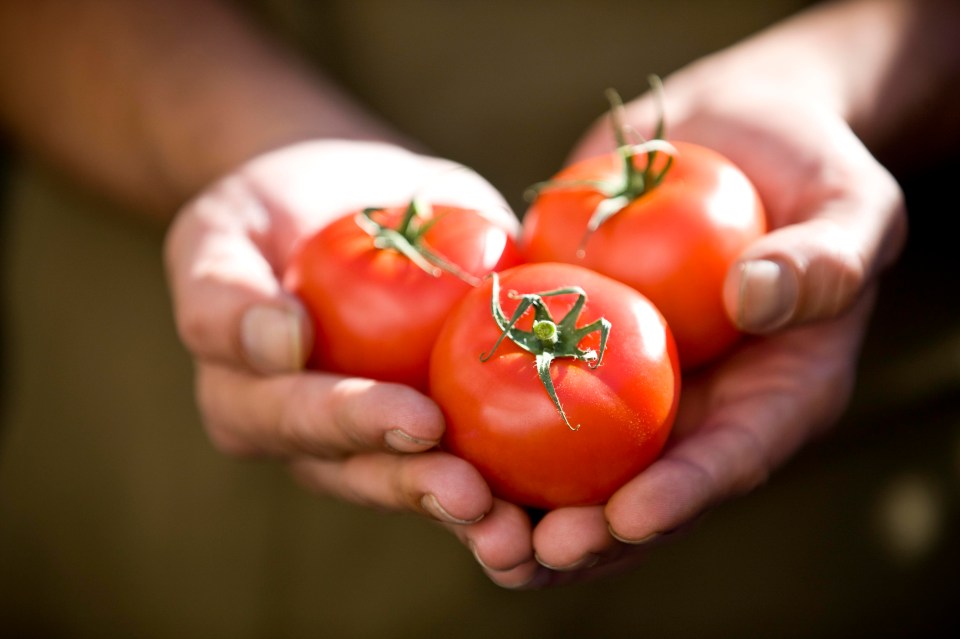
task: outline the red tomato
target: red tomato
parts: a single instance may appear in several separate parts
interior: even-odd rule
[[[672,427],[678,402],[680,378],[674,341],[661,315],[646,298],[628,286],[575,265],[539,263],[514,267],[489,280],[459,302],[443,327],[433,351],[430,369],[430,394],[443,410],[447,425],[442,447],[474,464],[498,496],[518,504],[542,508],[605,503],[611,494],[657,458]],[[548,311],[559,336],[558,344],[543,347],[578,352],[581,357],[556,356],[547,366],[548,382],[538,373],[537,356],[508,337],[499,342],[504,331],[491,312],[497,300],[504,311],[500,323],[507,322],[526,298],[517,295],[538,293],[543,309],[529,308],[510,329],[512,335],[530,343],[534,319]],[[573,286],[581,288],[586,300],[578,311],[578,292],[544,293]],[[555,399],[551,398],[548,385],[554,387]]]
[[[556,186],[543,189],[524,216],[521,246],[528,261],[559,261],[579,264],[631,285],[649,298],[662,312],[675,335],[683,369],[692,369],[724,353],[740,336],[722,305],[722,287],[727,271],[744,248],[767,230],[764,209],[753,184],[734,164],[710,149],[684,142],[671,142],[676,152],[661,181],[635,197],[592,232],[581,247],[590,218],[607,195],[581,181],[596,180],[612,183],[623,179],[624,163],[620,151],[575,163],[555,176]],[[660,151],[653,163],[654,175],[664,167],[666,154]],[[641,170],[646,164],[646,155],[636,154],[633,165]]]
[[[372,223],[355,213],[343,216],[306,240],[297,250],[284,275],[284,287],[299,297],[308,309],[315,331],[314,345],[308,364],[312,368],[408,384],[422,390],[426,390],[430,350],[442,323],[455,303],[474,287],[467,280],[474,279],[474,285],[491,272],[520,263],[520,254],[509,232],[475,211],[451,206],[437,205],[419,209],[405,231],[413,238],[409,245],[445,260],[462,272],[461,277],[428,263],[416,264],[410,257],[387,245],[364,229]],[[394,237],[410,207],[396,207],[373,212],[369,218]]]

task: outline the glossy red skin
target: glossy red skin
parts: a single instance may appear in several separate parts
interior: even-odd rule
[[[534,356],[505,339],[487,362],[479,357],[490,350],[501,332],[491,315],[491,281],[469,294],[454,310],[438,338],[431,361],[430,394],[443,410],[448,426],[441,446],[470,462],[481,472],[495,494],[517,504],[547,509],[568,506],[605,503],[614,492],[658,457],[674,421],[681,384],[675,344],[662,317],[648,300],[634,290],[607,277],[573,265],[539,263],[519,266],[501,273],[501,303],[507,316],[511,316],[518,302],[508,298],[507,292],[534,293],[578,284],[589,296],[578,327],[604,316],[613,323],[602,365],[591,370],[585,362],[557,358],[551,368],[556,391],[571,424],[580,428],[575,431],[565,424],[537,375]],[[544,299],[558,323],[576,299],[574,295]],[[584,338],[580,348],[599,348],[599,333]],[[529,330],[531,312],[519,326]]]
[[[763,205],[751,182],[737,167],[713,150],[687,143],[673,142],[678,152],[672,166],[661,184],[606,221],[588,240],[582,259],[576,253],[590,216],[603,196],[590,188],[552,189],[544,190],[524,215],[521,245],[527,261],[560,261],[583,265],[630,285],[651,299],[667,319],[677,342],[683,368],[688,371],[719,357],[741,336],[723,307],[722,290],[726,273],[742,251],[767,230]],[[587,159],[564,169],[554,180],[611,179],[621,170],[617,154]]]
[[[339,218],[309,238],[299,247],[284,274],[284,287],[302,300],[311,318],[315,333],[313,349],[307,365],[311,368],[411,385],[426,391],[430,350],[443,322],[453,306],[474,287],[446,271],[438,277],[430,275],[397,251],[374,247],[373,238],[358,226],[355,212]],[[509,232],[473,210],[433,204],[433,216],[440,218],[423,238],[429,248],[477,278],[521,262],[518,247]],[[375,219],[384,226],[395,227],[406,208],[402,207],[377,212]]]

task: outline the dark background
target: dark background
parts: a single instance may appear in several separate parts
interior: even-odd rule
[[[960,333],[955,238],[944,229],[958,211],[953,192],[960,156],[898,171],[910,209],[911,235],[903,260],[885,277],[874,322],[865,345],[860,382],[846,417],[826,437],[809,445],[759,490],[710,512],[687,536],[655,549],[641,568],[616,578],[543,592],[508,592],[490,584],[452,536],[420,518],[375,513],[305,494],[276,465],[225,460],[208,445],[193,404],[191,364],[174,333],[160,259],[163,230],[88,193],[25,154],[0,162],[4,190],[2,232],[2,416],[0,438],[0,635],[14,637],[633,637],[936,637],[957,624],[955,583],[960,563]],[[557,168],[577,135],[604,108],[602,89],[615,85],[628,97],[643,90],[648,72],[666,74],[688,61],[735,41],[805,3],[617,3],[278,2],[249,4],[270,25],[402,127],[487,176],[520,208],[522,189]]]

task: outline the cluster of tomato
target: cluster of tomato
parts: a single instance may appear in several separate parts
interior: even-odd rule
[[[524,216],[519,240],[480,211],[416,201],[394,208],[366,210],[335,221],[302,244],[285,275],[284,285],[304,302],[316,328],[310,367],[408,384],[428,393],[443,410],[448,427],[441,447],[474,463],[498,496],[518,504],[541,508],[600,503],[659,456],[671,429],[679,400],[681,375],[722,355],[740,336],[724,311],[720,290],[727,271],[743,248],[766,230],[762,204],[747,177],[720,154],[697,145],[659,140],[631,146],[620,137],[618,151],[571,165],[550,180],[535,187],[533,202]]]

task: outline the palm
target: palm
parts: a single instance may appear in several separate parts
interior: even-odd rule
[[[597,559],[595,568],[552,575],[557,582],[602,574],[636,561],[643,552],[613,540],[605,526],[623,541],[636,543],[682,528],[711,506],[755,487],[799,447],[833,423],[845,407],[851,390],[860,343],[872,308],[873,287],[869,276],[892,259],[902,241],[902,229],[895,225],[899,201],[895,186],[873,178],[884,173],[840,119],[825,111],[796,105],[771,95],[767,101],[740,94],[712,95],[708,101],[681,100],[674,105],[678,117],[668,122],[668,138],[683,139],[715,148],[739,165],[754,181],[766,205],[771,232],[747,250],[747,254],[790,258],[812,254],[810,274],[824,290],[839,290],[839,294],[806,301],[812,308],[794,315],[791,328],[761,337],[745,337],[730,355],[700,373],[686,377],[676,427],[661,458],[617,492],[604,508],[561,509],[548,514],[533,531],[536,554],[548,565],[567,566],[589,555]],[[573,160],[610,150],[614,141],[606,122],[600,122],[583,140],[573,155]],[[653,102],[643,98],[627,106],[627,121],[638,131],[653,131]],[[865,216],[878,209],[887,215]],[[849,260],[850,254],[863,256],[862,260]]]
[[[521,542],[484,551],[485,560],[494,565],[514,565],[529,555],[529,526],[511,508],[494,508],[487,484],[468,463],[434,449],[443,432],[443,417],[434,403],[413,388],[301,369],[310,332],[302,308],[282,288],[278,279],[298,241],[336,216],[370,206],[404,204],[415,195],[488,213],[512,231],[519,224],[494,188],[480,177],[452,163],[376,143],[317,141],[286,147],[255,159],[204,191],[181,211],[167,236],[166,257],[178,328],[196,363],[198,403],[210,438],[221,451],[234,455],[267,455],[283,459],[302,482],[318,492],[379,509],[417,512],[451,524],[455,530],[467,530],[466,524],[482,518],[475,536],[490,528],[496,536]],[[467,537],[464,542],[484,546],[488,542]]]

